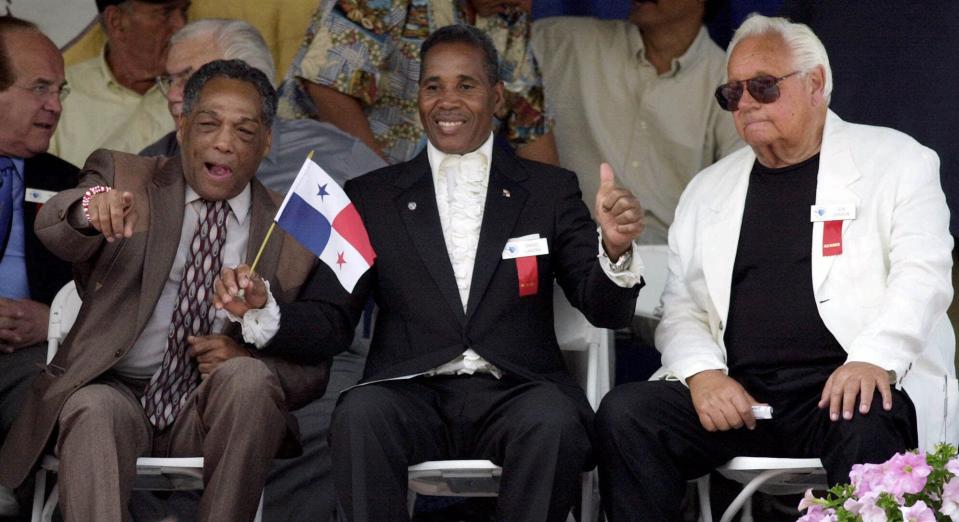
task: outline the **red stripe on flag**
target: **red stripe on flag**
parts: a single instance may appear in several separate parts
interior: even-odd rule
[[[372,265],[376,256],[369,239],[368,234],[354,205],[351,203],[339,212],[332,223],[332,227],[358,251],[364,259],[368,265]]]

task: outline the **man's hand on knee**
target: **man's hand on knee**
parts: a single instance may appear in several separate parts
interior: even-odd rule
[[[687,382],[691,394],[694,407],[704,428],[711,432],[737,429],[745,426],[749,429],[755,429],[756,420],[752,412],[752,406],[758,404],[739,383],[719,370],[707,370],[688,377]]]
[[[190,345],[189,355],[196,359],[201,378],[205,379],[224,362],[235,357],[250,356],[249,351],[230,337],[223,335],[210,335],[206,336],[191,336],[187,338]]]
[[[838,421],[841,409],[843,419],[852,420],[857,396],[859,396],[859,410],[861,414],[869,413],[875,392],[878,388],[883,401],[883,408],[888,411],[892,409],[892,396],[889,373],[881,367],[866,362],[848,362],[834,371],[828,379],[823,389],[818,406],[822,409],[829,408],[830,420]]]

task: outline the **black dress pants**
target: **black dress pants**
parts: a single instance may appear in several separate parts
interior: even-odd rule
[[[703,475],[736,456],[804,458],[817,457],[822,460],[830,484],[848,482],[848,474],[854,463],[882,463],[894,454],[918,446],[914,405],[903,391],[893,390],[893,409],[886,412],[877,390],[869,414],[863,415],[856,411],[852,420],[830,421],[828,411],[817,408],[822,389],[831,370],[788,369],[737,379],[755,399],[773,405],[773,419],[758,421],[754,431],[744,428],[721,432],[708,432],[702,426],[694,409],[688,388],[676,380],[630,383],[613,389],[604,399],[596,417],[596,443],[603,505],[609,521],[681,521],[680,504],[688,481]]]
[[[488,459],[503,468],[495,518],[499,521],[565,521],[578,486],[580,473],[592,465],[590,435],[592,412],[582,391],[547,382],[530,382],[507,377],[500,381],[489,375],[464,376],[460,375],[386,381],[355,387],[342,394],[332,416],[331,433],[334,479],[338,501],[348,520],[380,522],[407,520],[407,466],[425,461],[448,459]]]

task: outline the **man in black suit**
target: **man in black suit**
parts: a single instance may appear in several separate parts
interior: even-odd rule
[[[34,234],[33,225],[40,206],[56,192],[76,185],[78,169],[62,160],[45,152],[60,115],[60,99],[66,93],[63,60],[56,46],[31,23],[9,16],[0,18],[0,160],[0,445],[4,439],[22,400],[22,393],[45,359],[49,305],[59,288],[71,279],[70,265],[58,259],[45,249]],[[16,506],[11,500],[9,491],[0,489],[0,515],[15,513]]]
[[[572,172],[521,159],[493,144],[493,119],[505,96],[492,43],[481,31],[469,26],[448,26],[432,34],[421,47],[419,113],[429,141],[427,149],[410,162],[388,167],[348,182],[345,189],[365,222],[377,260],[360,281],[357,292],[371,292],[379,308],[363,382],[342,394],[333,417],[331,433],[336,491],[348,520],[379,521],[406,520],[407,465],[433,459],[486,458],[504,467],[495,519],[524,522],[566,519],[580,473],[592,465],[590,436],[593,413],[583,393],[565,369],[553,328],[553,279],[558,280],[569,300],[599,327],[623,327],[630,322],[641,282],[639,262],[632,255],[632,241],[643,231],[642,210],[632,193],[615,187],[611,170],[604,165],[597,202],[602,248]]]

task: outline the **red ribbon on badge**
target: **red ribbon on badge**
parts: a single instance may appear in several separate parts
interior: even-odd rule
[[[515,258],[517,270],[520,297],[538,294],[538,265],[536,256],[527,256],[525,257],[519,257]]]
[[[835,220],[833,221],[825,221],[823,224],[823,256],[833,256],[842,254],[842,220]]]

